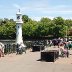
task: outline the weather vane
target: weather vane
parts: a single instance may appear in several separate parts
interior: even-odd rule
[[[20,8],[19,11],[20,13]]]

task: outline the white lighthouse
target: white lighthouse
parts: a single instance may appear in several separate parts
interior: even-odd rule
[[[16,44],[20,44],[23,43],[22,34],[22,26],[23,22],[22,19],[22,15],[20,11],[20,8],[19,10],[16,14]]]

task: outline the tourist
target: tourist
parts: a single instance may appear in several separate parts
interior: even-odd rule
[[[22,46],[20,43],[19,48],[19,54],[22,54],[23,53]]]
[[[67,48],[67,57],[69,57],[69,52]]]
[[[1,43],[0,46],[0,57],[4,57],[4,47]]]
[[[16,51],[17,53],[15,54],[19,54],[19,44],[17,43],[16,47]]]
[[[22,43],[21,42],[22,49],[26,54],[26,46]]]
[[[0,58],[1,56],[1,44],[0,46]]]
[[[64,49],[68,49],[69,48],[68,43],[69,42],[65,42],[64,45]]]
[[[70,42],[68,43],[69,49],[69,51],[72,47],[72,43]]]

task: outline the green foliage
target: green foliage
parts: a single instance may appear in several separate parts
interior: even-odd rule
[[[30,20],[28,16],[27,15],[23,15],[22,18],[23,22],[25,23],[29,21]]]
[[[16,33],[15,26],[15,22],[13,21],[7,20],[9,19],[4,19],[3,23],[4,22],[5,23],[0,26],[0,39],[15,39],[15,31]]]
[[[31,21],[25,23],[24,25],[23,23],[23,36],[29,37],[30,36],[34,36],[35,31],[37,26],[36,27],[37,23],[36,21],[29,20]]]
[[[57,25],[64,25],[64,19],[61,17],[57,17],[53,19],[54,24]]]
[[[45,37],[49,36],[53,36],[55,38],[61,37],[65,37],[66,36],[66,32],[67,30],[67,35],[70,35],[71,37],[72,33],[72,26],[71,28],[72,24],[72,20],[66,19],[68,20],[65,20],[61,17],[57,17],[52,20],[48,18],[41,18],[41,20],[39,21],[35,21],[30,19],[27,15],[23,15],[22,18],[24,22],[22,28],[23,26],[23,38],[34,37],[43,37],[47,36]],[[16,27],[15,29],[16,24],[14,20],[12,19],[8,20],[10,19],[4,18],[4,20],[0,19],[0,39],[15,39],[16,37]]]

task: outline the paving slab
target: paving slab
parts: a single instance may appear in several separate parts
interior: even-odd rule
[[[72,72],[72,55],[69,56],[69,58],[60,58],[58,59],[54,62],[43,62],[45,61],[41,62],[43,61],[38,61],[40,58],[40,52],[31,52],[29,49],[26,54],[24,53],[21,55],[16,55],[15,53],[13,54],[5,55],[5,57],[0,58],[0,72]],[[70,50],[71,55],[72,54],[72,50]]]

